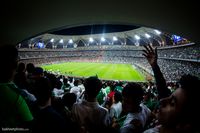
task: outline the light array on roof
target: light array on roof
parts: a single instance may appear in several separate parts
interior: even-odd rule
[[[104,42],[105,40],[105,38],[103,37],[101,37],[101,41]]]
[[[94,40],[91,36],[89,39],[89,42],[93,42]]]
[[[117,41],[119,39],[115,36],[113,36],[113,41]]]
[[[68,43],[73,43],[73,40],[71,39],[69,39]]]
[[[160,31],[156,30],[154,30],[156,34],[160,35],[162,33]]]
[[[136,40],[140,40],[140,37],[137,35],[134,36]]]
[[[53,37],[50,41],[50,42],[54,42],[54,38]]]
[[[90,46],[90,44],[97,45],[131,45],[140,46],[148,44],[153,44],[158,46],[162,46],[166,45],[166,41],[165,38],[169,38],[170,39],[174,42],[176,42],[176,40],[184,40],[178,36],[176,36],[173,38],[172,34],[167,34],[164,32],[159,31],[159,30],[146,27],[141,27],[136,29],[127,31],[119,32],[108,33],[81,35],[71,35],[73,36],[65,35],[43,34],[34,38],[31,38],[28,43],[28,44],[35,45],[38,41],[39,40],[45,43],[43,44],[46,45],[52,45],[53,48],[54,46],[62,44],[64,48],[65,47],[69,46],[68,45],[72,44],[72,46],[76,44],[77,47],[82,46]]]
[[[59,42],[59,43],[63,43],[64,42],[62,38]]]

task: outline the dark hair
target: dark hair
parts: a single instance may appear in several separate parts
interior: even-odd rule
[[[65,106],[66,105],[71,111],[71,109],[73,105],[76,101],[77,97],[75,93],[65,93],[63,97],[62,96],[62,100]]]
[[[14,61],[18,60],[18,52],[17,48],[13,45],[3,45],[1,46],[0,47],[0,57],[1,63],[3,61],[7,63],[12,62],[16,62]]]
[[[183,75],[180,80],[179,82],[181,86],[181,88],[185,90],[190,93],[191,93],[195,92],[195,90],[191,88],[196,88],[200,87],[199,84],[200,86],[200,79],[198,77],[188,74],[187,75]]]
[[[134,103],[139,104],[141,103],[139,102],[141,102],[143,98],[144,92],[142,88],[139,84],[135,83],[128,83],[124,88],[122,92],[123,97],[128,97],[132,99]]]
[[[26,63],[20,62],[17,67],[17,70],[15,71],[20,72],[24,72],[26,67],[25,64]]]
[[[200,110],[196,105],[196,104],[199,100],[199,95],[200,83],[200,79],[198,77],[188,74],[187,75],[183,75],[180,80],[179,82],[180,84],[181,90],[182,88],[185,92],[186,91],[187,100],[184,107],[183,108],[183,113],[188,115],[186,116],[184,115],[183,121],[189,121],[194,124],[198,129],[198,122],[195,121],[199,121],[200,117],[200,113],[199,115]]]
[[[77,78],[74,82],[74,86],[78,86],[79,82],[79,80]]]
[[[102,87],[102,83],[101,80],[97,79],[99,78],[95,76],[90,76],[92,77],[87,78],[84,83],[85,88],[85,92],[86,92],[88,96],[92,97],[96,97],[97,96],[99,92]]]
[[[17,67],[18,61],[18,52],[17,48],[13,45],[1,45],[0,48],[0,63],[1,61],[0,70],[0,82],[8,82],[12,78],[14,71]]]
[[[34,88],[34,94],[37,99],[38,103],[41,105],[45,104],[46,101],[51,97],[52,93],[52,87],[50,81],[46,78],[42,78],[44,77],[40,78],[35,81]]]
[[[26,69],[28,73],[33,73],[34,71],[35,66],[34,65],[33,63],[29,63],[26,65]]]
[[[114,98],[115,102],[118,103],[120,101],[122,101],[122,95],[119,91],[115,91]]]

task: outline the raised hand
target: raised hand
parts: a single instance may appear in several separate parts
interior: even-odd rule
[[[143,50],[143,54],[146,58],[151,66],[153,66],[157,64],[157,48],[153,49],[151,45],[149,43],[146,47],[146,45],[144,46],[145,50]]]

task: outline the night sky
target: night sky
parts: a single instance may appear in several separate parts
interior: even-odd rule
[[[198,19],[200,14],[199,9],[197,1],[170,0],[166,1],[156,0],[151,1],[141,0],[124,0],[122,1],[112,0],[47,0],[3,0],[0,5],[1,15],[1,27],[0,36],[1,34],[0,44],[6,43],[17,44],[22,41],[27,39],[32,38],[45,33],[50,33],[56,29],[63,29],[64,26],[70,29],[56,33],[57,34],[69,35],[78,34],[82,35],[87,33],[91,34],[106,32],[115,32],[123,30],[129,30],[129,28],[103,28],[96,28],[96,26],[93,26],[93,30],[87,26],[82,28],[71,28],[72,27],[93,24],[127,24],[136,25],[153,28],[175,34],[194,41],[199,43],[199,21]]]
[[[131,30],[139,28],[139,26],[128,25],[124,25],[110,24],[100,24],[102,25],[98,24],[100,25],[89,25],[74,27],[60,30],[52,32],[51,33],[51,34],[64,35],[80,35],[97,34],[106,33],[119,32]]]

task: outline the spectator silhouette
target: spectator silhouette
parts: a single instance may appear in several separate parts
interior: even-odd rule
[[[28,128],[28,123],[33,120],[33,117],[24,99],[21,95],[21,89],[17,88],[17,86],[13,83],[13,79],[15,71],[17,67],[18,61],[18,50],[14,47],[16,46],[8,45],[3,45],[1,46],[0,47],[0,63],[1,61],[0,70],[0,107],[1,105],[0,114],[0,124],[1,128],[0,130],[3,130],[3,128],[8,128],[21,127]]]
[[[123,111],[127,113],[126,119],[125,119],[123,124],[121,128],[120,129],[120,133],[129,133],[133,132],[137,133],[143,131],[146,124],[149,119],[150,119],[151,113],[150,109],[148,109],[145,105],[141,103],[142,101],[144,92],[142,88],[139,84],[135,83],[128,83],[124,88],[122,92],[122,103]]]
[[[97,98],[96,98],[99,92],[102,87],[102,82],[96,77],[90,77],[86,79],[84,84],[85,88],[85,100],[81,101],[83,102],[75,103],[72,109],[72,113],[73,113],[75,119],[79,125],[81,129],[83,129],[90,132],[99,132],[106,127],[110,125],[110,119],[109,115],[108,110],[103,107],[100,106],[97,101]]]
[[[160,101],[160,105],[158,115],[158,120],[160,124],[160,125],[154,128],[145,131],[144,133],[194,133],[199,132],[198,124],[199,118],[199,108],[195,105],[198,100],[199,91],[198,90],[200,87],[200,79],[194,76],[190,75],[183,75],[180,80],[179,83],[180,83],[180,87],[173,92],[170,96],[166,96],[169,94],[167,89],[166,91],[165,81],[164,79],[157,63],[157,50],[152,48],[149,44],[148,46],[145,46],[144,54],[143,55],[145,56],[152,67],[155,77],[157,84],[158,93],[162,98]],[[164,92],[168,92],[165,95]],[[162,84],[159,83],[161,82]]]
[[[115,92],[115,93],[112,99],[112,104],[110,108],[110,112],[109,112],[112,119],[113,120],[114,119],[118,119],[119,118],[122,111],[122,102],[121,104],[122,98],[122,94],[120,92],[116,91]]]
[[[28,106],[32,106],[31,105],[35,100],[36,102],[36,99],[34,95],[29,92],[30,88],[29,90],[29,86],[28,84],[26,75],[25,70],[25,64],[21,62],[22,63],[18,63],[20,64],[18,65],[16,73],[14,77],[14,82],[17,86],[18,87],[20,88],[22,93],[21,94],[26,101],[28,105]]]
[[[48,131],[55,132],[65,132],[67,131],[67,127],[66,122],[58,112],[56,112],[51,105],[51,99],[52,91],[52,87],[50,81],[46,78],[42,77],[37,79],[36,79],[34,87],[34,95],[36,96],[37,100],[37,105],[32,111],[34,112],[35,122],[34,120],[33,132],[37,132],[41,131],[44,132]]]
[[[35,67],[33,63],[28,63],[26,66],[27,78],[31,78],[34,71]]]

